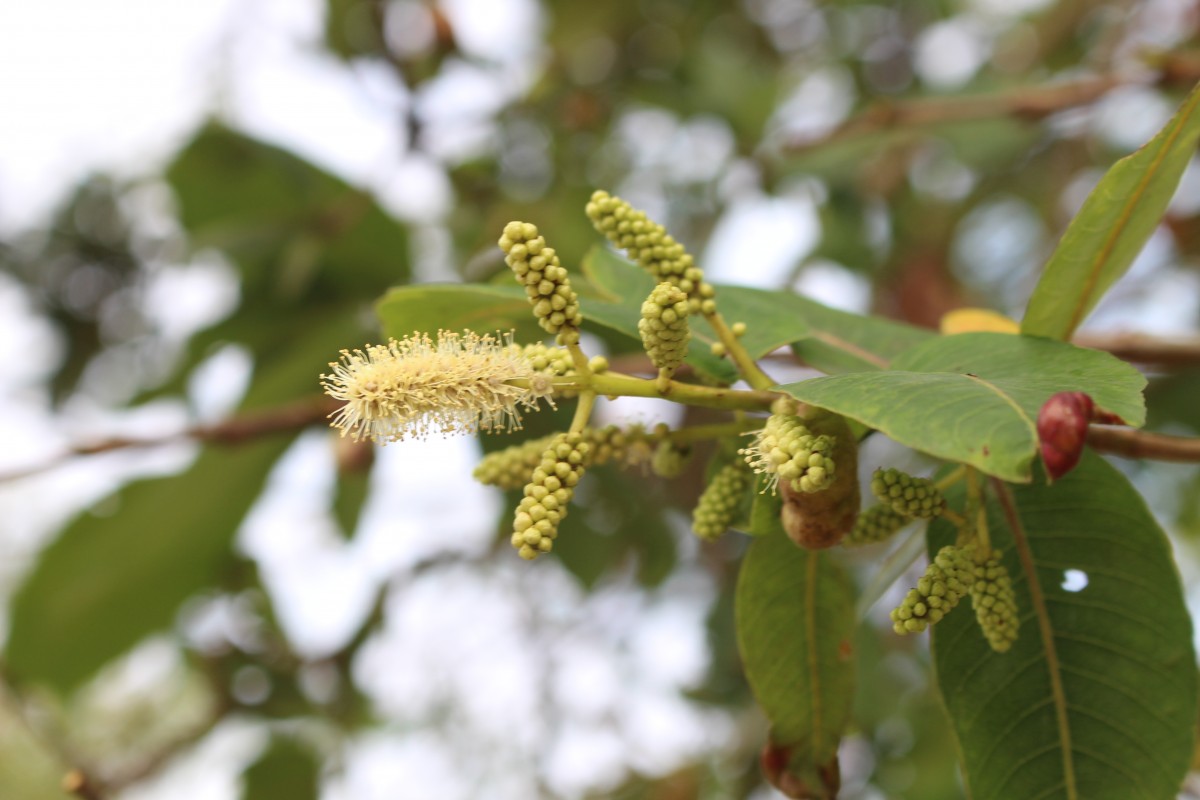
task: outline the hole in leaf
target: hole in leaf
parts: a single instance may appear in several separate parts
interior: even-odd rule
[[[1064,590],[1071,592],[1078,592],[1083,590],[1088,584],[1088,577],[1086,573],[1080,570],[1074,569],[1069,569],[1064,572],[1064,579],[1061,585]]]

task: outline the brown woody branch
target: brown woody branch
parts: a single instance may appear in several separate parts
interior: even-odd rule
[[[888,130],[1007,117],[1038,120],[1063,110],[1093,103],[1115,88],[1129,81],[1115,76],[1103,76],[1037,87],[1028,87],[989,94],[915,99],[906,101],[880,100],[826,133],[813,137],[793,139],[784,145],[784,152],[791,154],[799,154],[834,143]]]
[[[1132,459],[1149,459],[1174,462],[1200,462],[1200,438],[1174,436],[1130,429],[1128,428],[1093,425],[1089,427],[1088,442],[1094,449]]]
[[[0,483],[37,475],[61,465],[72,458],[126,449],[157,446],[188,439],[199,442],[226,445],[236,445],[268,435],[298,430],[308,426],[322,423],[339,405],[329,398],[319,397],[272,409],[235,416],[214,424],[192,426],[157,437],[148,438],[114,437],[91,443],[78,444],[40,464],[0,474]]]
[[[1120,333],[1111,335],[1095,334],[1084,334],[1073,338],[1074,344],[1108,352],[1123,360],[1143,364],[1167,367],[1184,367],[1200,365],[1200,338],[1178,339],[1159,338],[1137,333]]]
[[[1067,109],[1089,105],[1119,86],[1147,84],[1171,85],[1175,84],[1190,85],[1200,79],[1200,57],[1189,54],[1169,53],[1149,54],[1143,61],[1157,72],[1151,75],[1111,74],[1038,86],[1029,86],[992,93],[945,97],[923,98],[902,101],[880,100],[828,132],[812,137],[794,139],[784,145],[783,152],[796,155],[833,143],[887,130],[1007,117],[1035,121]]]

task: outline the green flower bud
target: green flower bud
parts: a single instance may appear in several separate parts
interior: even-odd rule
[[[690,448],[676,445],[668,440],[663,440],[656,446],[651,462],[651,468],[655,475],[668,479],[678,477],[686,466],[687,458],[690,452]]]
[[[909,518],[897,513],[889,505],[874,505],[859,514],[851,531],[843,541],[847,547],[856,547],[886,541],[909,522]]]
[[[752,474],[739,462],[734,462],[721,468],[715,475],[700,497],[693,516],[693,532],[702,539],[712,540],[722,535],[734,521],[743,498],[752,483]]]
[[[647,218],[644,212],[635,209],[628,203],[603,191],[596,191],[584,210],[596,229],[611,242],[644,268],[660,283],[670,283],[687,294],[690,311],[699,312],[706,301],[709,309],[703,313],[715,313],[715,304],[711,299],[715,293],[712,286],[703,281],[703,273],[689,253],[668,234],[663,226]]]
[[[930,625],[939,621],[956,606],[971,589],[974,576],[973,547],[946,546],[939,551],[913,589],[909,591],[899,606],[891,612],[893,628],[900,635],[922,632]]]
[[[995,549],[984,563],[974,563],[973,568],[973,582],[970,589],[970,593],[977,620],[984,635],[993,650],[1002,653],[1010,649],[1018,634],[1019,618],[1011,579],[1006,568],[1000,560],[1000,551]]]
[[[515,490],[524,486],[533,470],[540,464],[542,454],[555,436],[552,435],[531,440],[496,451],[486,455],[475,468],[473,475],[477,481],[486,485],[493,485],[505,490]]]
[[[690,333],[687,317],[689,310],[686,292],[669,283],[659,283],[641,306],[641,318],[638,325],[644,348],[656,368],[671,373],[682,363],[687,353]]]
[[[484,456],[475,469],[473,475],[479,482],[506,490],[520,489],[528,482],[530,474],[541,464],[544,453],[556,438],[556,434],[520,443]],[[625,429],[612,425],[601,429],[590,428],[583,430],[582,439],[588,446],[588,453],[585,465],[589,467],[614,462],[624,465],[636,465],[650,456],[632,456],[635,446],[640,443],[644,446],[649,436],[643,427],[635,426]]]
[[[761,430],[757,432],[751,445],[738,451],[756,473],[770,475],[768,487],[773,491],[780,481],[784,481],[794,491],[804,493],[822,492],[833,483],[836,476],[833,452],[837,444],[836,437],[828,435],[814,435],[797,416],[772,414]]]
[[[577,344],[579,340],[579,328],[582,318],[577,297],[554,249],[549,247],[534,225],[515,221],[506,225],[498,244],[505,253],[505,260],[526,292],[541,327],[549,333],[554,334],[561,345]]]
[[[897,513],[908,517],[926,519],[939,516],[946,505],[943,495],[930,480],[909,475],[897,469],[878,469],[872,478],[871,487],[873,493],[881,503],[889,506]]]
[[[522,558],[532,560],[544,553],[551,551],[553,541],[557,536],[559,523],[566,516],[568,504],[573,495],[573,490],[582,476],[592,448],[581,433],[562,433],[552,437],[524,489],[524,496],[518,505],[514,518],[512,544]]]

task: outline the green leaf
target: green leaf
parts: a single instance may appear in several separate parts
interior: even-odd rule
[[[332,504],[332,510],[340,531],[347,539],[354,536],[362,510],[369,495],[371,475],[370,468],[351,471],[339,471],[336,478]]]
[[[672,573],[678,561],[675,538],[663,512],[664,505],[660,486],[651,485],[609,464],[591,469],[584,479],[586,491],[577,495],[570,512],[560,525],[560,534],[555,543],[553,555],[589,589],[605,576],[628,567],[632,558],[636,562],[638,584],[648,587],[658,586]]]
[[[109,516],[87,515],[77,518],[43,554],[36,569],[15,597],[6,658],[10,674],[20,681],[45,682],[64,694],[151,632],[169,627],[182,601],[217,581],[241,518],[258,495],[271,465],[291,439],[272,438],[227,450],[207,448],[188,470],[171,478],[139,481],[116,494],[117,511]]]
[[[376,304],[376,312],[382,324],[384,336],[399,338],[418,332],[434,333],[442,329],[454,331],[470,329],[480,333],[514,330],[516,339],[522,342],[541,341],[546,335],[538,326],[523,291],[517,287],[470,284],[421,284],[391,288]]]
[[[1191,625],[1170,546],[1141,497],[1115,469],[1090,452],[1073,472],[1053,485],[1004,488],[989,509],[989,528],[1012,578],[1022,621],[1018,639],[1009,653],[997,654],[987,646],[969,609],[954,612],[933,628],[933,649],[939,685],[958,739],[969,796],[977,800],[1006,800],[1023,797],[1099,800],[1158,800],[1175,797],[1192,757],[1197,688]],[[930,551],[954,539],[953,527],[939,520],[931,529]]]
[[[195,247],[218,247],[232,257],[242,273],[243,310],[253,307],[251,303],[290,304],[298,300],[318,304],[374,296],[380,288],[408,278],[408,237],[404,228],[380,209],[370,196],[290,153],[213,124],[201,131],[168,168],[167,177],[178,196],[180,217]],[[253,313],[262,315],[264,308],[254,304]]]
[[[944,459],[971,464],[986,473],[1011,481],[1028,483],[1037,449],[1036,418],[1041,405],[1056,391],[1081,391],[1090,394],[1095,402],[1136,426],[1143,424],[1145,415],[1141,393],[1146,381],[1136,369],[1108,354],[1042,338],[992,333],[975,333],[933,338],[893,359],[890,370],[818,378],[781,387],[791,396],[856,420],[910,447]]]
[[[1152,140],[1131,155],[1117,162],[1096,186],[1071,224],[1051,257],[1032,296],[1022,324],[1022,333],[1067,340],[1115,281],[1126,272],[1161,219],[1200,140],[1200,86],[1188,96],[1176,114]]]
[[[315,755],[311,748],[302,744],[291,737],[274,735],[267,749],[260,758],[245,771],[243,797],[247,800],[316,800],[318,796],[319,768]]]
[[[834,309],[792,293],[722,285],[717,287],[718,309],[729,323],[741,321],[747,323],[747,331],[741,342],[753,358],[760,358],[783,346],[792,345],[800,359],[820,370],[832,373],[879,369],[900,352],[933,336],[932,332],[878,318],[861,316]],[[636,337],[636,324],[641,302],[653,287],[653,279],[636,265],[607,248],[598,245],[584,259],[583,268],[595,288],[626,309],[627,318],[622,326]],[[693,338],[707,346],[718,340],[716,334],[702,319],[692,318]]]
[[[239,523],[259,494],[273,463],[291,442],[291,435],[274,434],[235,445],[204,448],[195,463],[178,475],[134,482],[115,494],[116,512],[105,517],[87,513],[75,519],[47,548],[14,598],[6,658],[9,673],[19,680],[45,683],[65,693],[89,677],[94,671],[153,632],[170,627],[181,604],[194,594],[220,582]],[[356,326],[352,319],[317,320],[304,337],[294,337],[286,356],[259,365],[250,391],[241,406],[243,410],[270,408],[299,397],[316,397],[317,376],[340,335]]]
[[[779,528],[782,509],[782,500],[777,491],[772,491],[767,488],[768,476],[763,474],[756,476],[753,487],[753,492],[749,522],[745,532],[752,536],[765,536],[776,532]]]
[[[772,725],[772,743],[791,749],[793,764],[799,759],[812,766],[825,765],[835,756],[840,737],[849,721],[853,697],[854,590],[849,579],[828,552],[800,549],[784,534],[776,516],[776,532],[754,538],[741,567],[736,593],[736,621],[739,646],[748,682]]]

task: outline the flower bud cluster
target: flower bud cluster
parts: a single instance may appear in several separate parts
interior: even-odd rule
[[[644,348],[656,368],[672,372],[682,363],[686,355],[691,334],[687,318],[689,311],[687,295],[683,290],[669,283],[659,283],[641,306],[641,317],[638,326]]]
[[[714,288],[703,280],[703,271],[696,265],[692,256],[668,234],[663,226],[647,218],[645,213],[634,208],[626,201],[598,190],[592,196],[585,210],[594,227],[655,277],[656,281],[671,283],[686,292],[691,311],[709,314],[716,312]]]
[[[549,346],[540,342],[524,345],[513,345],[521,357],[525,359],[536,372],[552,377],[560,377],[574,374],[574,365],[569,351],[564,348]]]
[[[486,485],[492,485],[504,490],[515,490],[524,487],[531,474],[541,463],[543,455],[557,434],[526,441],[485,455],[475,468],[473,475],[477,481]],[[636,465],[636,459],[631,459],[637,444],[645,441],[648,435],[643,427],[635,426],[625,429],[611,425],[600,429],[590,428],[583,431],[583,439],[590,447],[586,466],[600,465],[611,462]]]
[[[582,317],[577,296],[571,287],[566,270],[561,264],[555,250],[547,246],[544,238],[533,224],[513,221],[506,225],[498,244],[505,253],[506,262],[524,288],[541,327],[549,333],[556,335],[559,343],[563,345],[577,344]]]
[[[917,583],[916,587],[910,590],[900,605],[890,613],[894,631],[900,635],[923,632],[929,625],[935,624],[951,611],[970,590],[974,580],[974,566],[972,558],[972,547],[945,546],[940,550]]]
[[[689,447],[677,445],[668,440],[661,440],[654,451],[651,463],[651,469],[654,474],[663,478],[670,479],[678,477],[684,470],[690,451]]]
[[[745,494],[754,478],[741,462],[734,462],[721,468],[703,492],[694,511],[692,528],[694,533],[702,539],[712,540],[722,535],[734,521]]]
[[[1019,624],[1016,601],[1011,579],[1006,568],[1000,560],[1000,551],[994,549],[984,564],[975,563],[973,573],[974,579],[970,592],[978,623],[991,648],[997,652],[1005,652],[1010,649],[1017,636]]]
[[[577,374],[574,362],[569,351],[565,348],[550,346],[540,342],[526,345],[513,344],[509,347],[514,356],[527,362],[537,375],[550,379],[564,377],[571,377]],[[597,355],[590,358],[588,364],[590,371],[594,374],[601,374],[609,370],[609,361],[603,356]],[[568,386],[553,387],[554,397],[561,399],[570,399],[578,395],[578,390]]]
[[[532,560],[552,549],[553,541],[558,536],[558,525],[565,516],[576,486],[583,475],[591,447],[580,433],[557,434],[542,454],[541,460],[524,488],[524,495],[516,511],[511,542],[523,559]]]
[[[872,478],[871,485],[872,492],[880,502],[890,506],[897,513],[908,517],[926,519],[939,516],[945,508],[945,501],[941,492],[930,480],[909,475],[897,469],[878,469]]]
[[[829,487],[835,479],[835,466],[832,454],[836,445],[836,438],[828,435],[814,435],[797,416],[772,414],[762,429],[755,434],[755,439],[749,446],[738,451],[756,473],[770,475],[768,486],[773,492],[780,481],[785,482],[793,491],[807,493],[819,492]]]
[[[853,527],[842,542],[849,547],[857,547],[885,541],[892,536],[911,520],[907,517],[898,513],[889,505],[879,504],[871,507],[860,513],[856,519]]]

